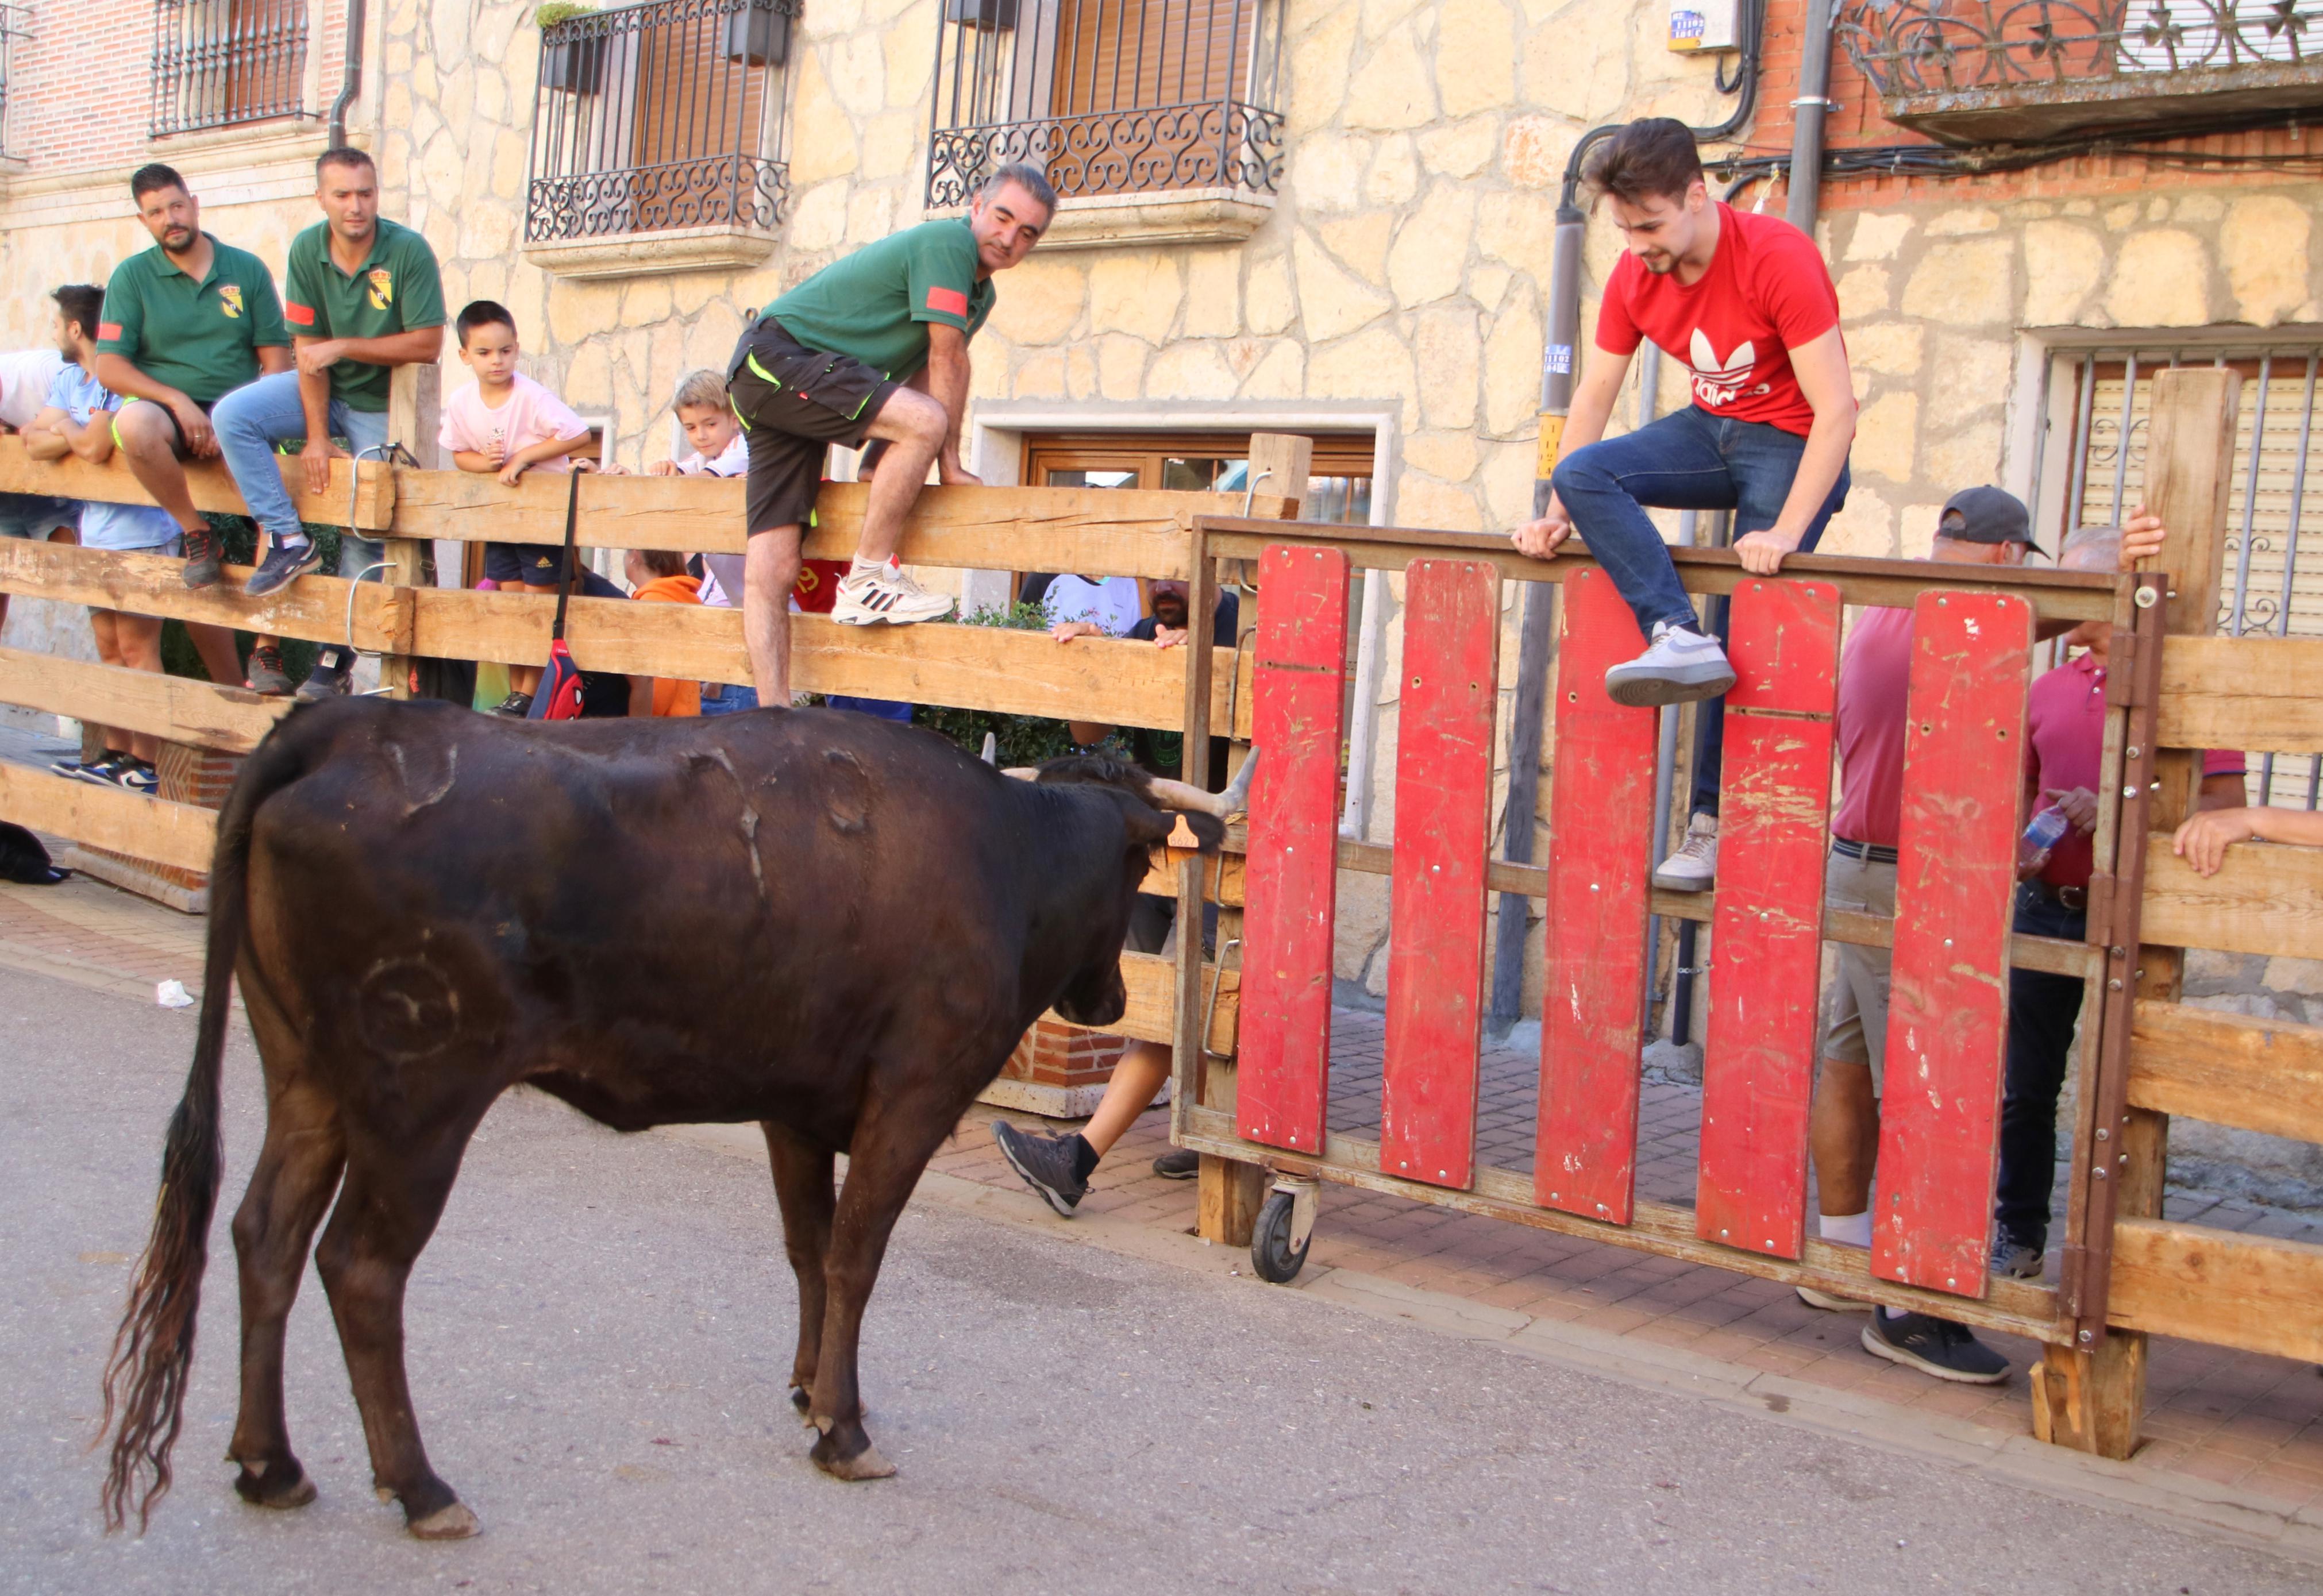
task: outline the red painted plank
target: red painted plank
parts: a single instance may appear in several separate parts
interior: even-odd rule
[[[1982,1296],[1986,1283],[2006,1027],[2007,949],[2018,834],[2032,630],[2030,608],[2017,597],[1924,592],[1915,604],[1892,978],[1874,1215],[1873,1271],[1880,1277],[1965,1296]]]
[[[1457,1189],[1473,1185],[1481,1020],[1485,892],[1500,612],[1497,571],[1488,564],[1424,558],[1408,567],[1398,742],[1391,936],[1380,1160],[1382,1171]]]
[[[1815,1069],[1826,828],[1829,811],[1841,602],[1831,583],[1747,578],[1733,595],[1728,650],[1739,680],[1727,697],[1710,1013],[1704,1035],[1704,1086],[1697,1201],[1697,1233],[1703,1239],[1793,1260],[1803,1255],[1810,1105]]]
[[[1590,567],[1567,577],[1561,598],[1552,793],[1536,1200],[1546,1206],[1626,1225],[1631,1217],[1641,1044],[1656,712],[1614,704],[1602,689],[1605,670],[1639,654],[1646,646],[1630,612],[1602,570]]]
[[[1253,748],[1262,751],[1250,809],[1236,1103],[1243,1136],[1266,1144],[1316,1153],[1322,1150],[1327,1088],[1336,892],[1336,845],[1350,564],[1344,550],[1277,544],[1263,550],[1259,566],[1263,594],[1253,657]]]

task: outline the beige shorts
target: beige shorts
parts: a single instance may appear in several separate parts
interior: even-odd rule
[[[1823,1019],[1822,1058],[1868,1066],[1876,1096],[1881,1091],[1889,1002],[1891,956],[1887,949],[1836,943],[1837,976],[1826,995]],[[1828,907],[1888,917],[1894,914],[1897,867],[1894,862],[1869,862],[1833,851],[1827,860],[1826,901]]]

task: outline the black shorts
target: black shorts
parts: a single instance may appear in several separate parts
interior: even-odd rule
[[[743,335],[729,368],[730,401],[749,440],[746,531],[751,534],[808,521],[822,479],[828,445],[858,448],[897,384],[849,356],[813,350],[799,343],[771,317],[763,317]]]
[[[562,545],[535,545],[492,542],[486,545],[484,574],[502,588],[513,585],[554,586],[560,581],[565,566],[565,551]]]
[[[192,456],[181,426],[175,412],[170,407],[153,400],[135,399],[128,402],[151,404],[161,413],[170,424],[172,435],[172,453],[180,463],[191,460]],[[201,403],[197,400],[197,408],[207,416],[212,412],[214,403]],[[116,445],[120,442],[116,421],[114,431]]]

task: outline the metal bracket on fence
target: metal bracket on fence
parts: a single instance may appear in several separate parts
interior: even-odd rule
[[[345,617],[345,647],[351,655],[385,660],[387,653],[363,649],[355,642],[354,623],[357,587],[374,573],[392,570],[393,562],[383,560],[366,564],[349,580]],[[351,458],[355,468],[368,456],[376,456],[383,463],[418,466],[418,460],[400,442],[393,441],[356,450]],[[356,525],[360,497],[360,470],[351,470],[350,503],[344,531],[347,537],[362,537]],[[393,686],[382,681],[381,685],[366,693],[365,697],[391,694]]]
[[[1252,518],[1255,493],[1259,483],[1272,477],[1273,473],[1271,468],[1262,468],[1246,482],[1245,502],[1243,512],[1243,518],[1246,520]]]
[[[1214,1023],[1216,1008],[1226,968],[1226,958],[1227,951],[1241,947],[1241,938],[1230,939],[1217,949],[1217,962],[1205,1011],[1202,1030],[1198,1043],[1201,1053],[1208,1058],[1226,1059],[1234,1055],[1217,1051],[1209,1046],[1209,1039]]]

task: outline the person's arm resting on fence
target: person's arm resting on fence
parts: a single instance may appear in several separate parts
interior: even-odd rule
[[[1580,382],[1573,397],[1559,446],[1560,456],[1600,441],[1629,371],[1630,355],[1599,347],[1591,351]],[[1569,537],[1574,527],[1564,506],[1552,490],[1543,517],[1516,527],[1512,537],[1519,551],[1531,557],[1547,558]]]
[[[1795,550],[1829,498],[1847,461],[1855,428],[1857,410],[1847,355],[1839,328],[1834,325],[1814,338],[1789,351],[1793,371],[1815,416],[1788,494],[1773,527],[1738,538],[1734,546],[1744,568],[1757,575],[1776,574],[1785,555]]]
[[[945,408],[948,426],[937,461],[938,481],[944,485],[979,485],[981,479],[965,469],[959,451],[971,372],[967,334],[943,322],[930,322],[928,362],[909,384],[928,393]]]
[[[2173,838],[2173,851],[2201,876],[2213,876],[2220,867],[2227,848],[2236,842],[2254,840],[2308,847],[2323,847],[2323,812],[2269,807],[2219,806],[2203,808],[2180,826]],[[2209,798],[2209,781],[2206,778],[2204,798]]]
[[[499,479],[503,484],[514,486],[526,470],[534,465],[569,454],[572,451],[588,445],[592,436],[584,431],[575,436],[552,438],[519,450],[510,455],[497,468]],[[463,459],[462,470],[491,469],[467,465]]]

